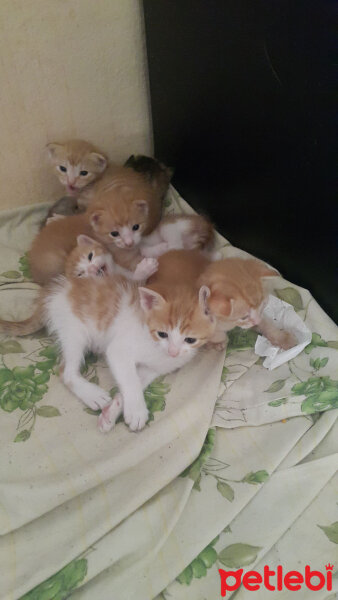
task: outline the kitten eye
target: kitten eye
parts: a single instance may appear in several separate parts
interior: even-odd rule
[[[88,260],[91,261],[93,257],[93,252],[90,252],[88,256]]]
[[[167,333],[162,331],[158,331],[157,333],[160,338],[168,338],[168,334]]]
[[[67,172],[67,168],[65,166],[61,165],[59,167],[60,171],[65,172]]]
[[[119,236],[119,232],[117,231],[114,231],[110,232],[110,235],[113,237],[117,237]]]
[[[87,170],[83,170],[81,171],[80,172],[80,176],[84,176],[88,175],[88,171]]]
[[[135,231],[139,229],[139,224],[135,224],[134,226],[133,224],[132,230]]]
[[[189,344],[194,344],[196,342],[196,338],[188,337],[186,337],[184,341]]]

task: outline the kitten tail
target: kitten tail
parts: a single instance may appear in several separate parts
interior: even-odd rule
[[[0,333],[7,334],[5,335],[22,336],[28,335],[39,331],[43,327],[45,323],[44,318],[43,308],[41,299],[38,300],[38,305],[35,311],[32,316],[25,320],[21,321],[12,321],[0,320]]]

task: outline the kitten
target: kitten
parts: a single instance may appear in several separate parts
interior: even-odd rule
[[[51,222],[38,233],[29,252],[29,261],[34,281],[43,285],[56,276],[64,272],[66,258],[70,252],[76,245],[77,235],[85,234],[102,243],[113,255],[114,261],[123,267],[133,270],[142,258],[138,246],[143,235],[151,233],[160,220],[162,204],[158,191],[140,175],[127,168],[120,167],[116,169],[114,175],[101,181],[94,198],[87,209],[86,213],[67,217]]]
[[[211,250],[214,239],[214,230],[212,225],[206,218],[199,215],[174,215],[164,217],[160,222],[156,229],[149,235],[144,237],[140,246],[140,251],[143,256],[148,257],[157,257],[172,249],[200,249]]]
[[[214,337],[211,342],[216,344],[221,349],[226,348],[227,338],[226,332],[237,326],[244,329],[254,327],[269,339],[273,344],[285,349],[292,347],[297,343],[295,336],[288,332],[279,330],[274,323],[261,316],[267,300],[262,284],[262,279],[266,277],[280,276],[278,271],[265,265],[262,261],[255,259],[229,258],[221,260],[211,261],[196,251],[178,251],[174,250],[160,257],[158,271],[148,280],[148,284],[159,283],[164,276],[168,280],[178,282],[182,280],[197,287],[204,285],[210,289],[210,297],[208,301],[209,309],[217,319],[217,325]]]
[[[170,168],[156,159],[142,155],[136,155],[138,156],[131,155],[123,166],[128,167],[141,174],[157,189],[157,190],[163,200],[168,190],[173,173],[173,169]]]
[[[198,291],[188,286],[173,288],[166,286],[140,287],[121,276],[111,277],[74,277],[70,278],[61,277],[41,291],[37,309],[31,318],[21,323],[11,323],[16,334],[33,333],[46,323],[50,332],[56,335],[62,351],[64,365],[62,377],[67,387],[90,408],[94,409],[107,407],[99,423],[102,430],[110,429],[122,411],[126,423],[132,431],[142,429],[147,422],[148,412],[142,392],[155,378],[180,368],[194,357],[198,349],[212,337],[215,327],[215,320],[207,308],[208,288],[202,286]],[[112,402],[108,393],[95,384],[89,382],[79,374],[85,352],[90,349],[104,354],[120,391]],[[7,332],[10,323],[1,321],[0,329]]]
[[[141,155],[137,156],[131,155],[124,165],[125,166],[141,174],[152,186],[157,192],[162,200],[164,199],[169,186],[173,171],[162,163],[153,158]],[[53,204],[41,226],[44,226],[53,220],[62,216],[69,216],[85,212],[90,200],[94,197],[95,191],[95,187],[94,182],[88,184],[80,190],[77,196],[65,196]],[[109,170],[111,173],[115,170],[113,166]],[[95,181],[101,177],[98,175]],[[87,142],[82,143],[87,145]]]
[[[153,258],[143,259],[136,267],[135,272],[122,268],[114,262],[112,256],[104,246],[88,236],[82,234],[77,237],[77,245],[67,258],[65,270],[65,276],[69,279],[79,277],[102,277],[120,274],[133,281],[144,282],[158,269],[158,261]]]
[[[57,143],[50,143],[46,145],[49,160],[55,170],[60,182],[65,188],[68,196],[77,196],[89,185],[100,178],[107,166],[107,158],[90,143],[83,140],[69,140],[63,144]]]
[[[67,216],[84,212],[89,201],[92,196],[94,183],[101,177],[107,166],[107,158],[90,143],[83,140],[69,140],[63,144],[57,143],[49,143],[46,147],[48,158],[56,173],[61,184],[65,187],[67,195],[55,202],[50,209],[46,217],[42,223],[41,227],[49,223],[51,219],[61,215]],[[81,195],[82,201],[78,200]]]

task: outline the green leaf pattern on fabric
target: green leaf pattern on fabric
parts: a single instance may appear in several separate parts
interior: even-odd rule
[[[28,252],[26,252],[19,260],[19,269],[26,280],[32,280],[32,277],[29,264],[28,257]]]
[[[230,568],[234,568],[236,569],[241,567],[246,566],[252,563],[256,560],[258,554],[261,549],[260,547],[242,543],[236,543],[228,546],[223,549],[218,555],[218,560],[224,565]]]
[[[331,524],[332,525],[326,526],[318,525],[318,526],[326,535],[330,541],[336,544],[338,544],[338,521],[335,522]]]
[[[324,411],[338,407],[338,381],[333,380],[328,376],[323,377],[311,377],[306,381],[295,384],[291,390],[293,395],[305,395],[306,399],[302,402],[301,407],[302,413],[309,414],[320,411]]]
[[[275,289],[276,296],[285,302],[293,306],[296,311],[302,310],[304,308],[302,298],[298,290],[292,287],[288,287],[283,289]]]
[[[286,379],[279,379],[281,380],[277,380],[270,385],[268,389],[265,390],[265,392],[269,393],[273,393],[279,391],[284,387]]]
[[[2,367],[0,367],[0,407],[3,411],[11,413],[19,409],[23,414],[20,416],[17,428],[18,432],[14,439],[14,442],[23,442],[29,439],[33,430],[37,416],[46,417],[51,417],[60,416],[59,410],[52,406],[40,406],[37,404],[41,401],[48,390],[48,383],[58,363],[58,354],[56,348],[50,345],[44,346],[38,353],[39,359],[34,362],[25,366],[16,366],[10,369],[6,366],[4,356],[10,353],[23,353],[24,351],[21,345],[15,340],[9,340],[0,343],[0,354],[2,354]]]
[[[188,477],[195,482],[197,481],[200,475],[201,469],[204,464],[211,453],[214,445],[215,435],[215,429],[209,429],[206,438],[199,455],[195,461],[181,473],[180,477]]]
[[[19,599],[21,600],[66,600],[70,594],[84,579],[87,573],[87,559],[81,558],[72,561],[62,569],[26,594]]]
[[[228,332],[228,336],[227,355],[232,352],[237,351],[241,351],[249,349],[254,348],[258,334],[252,329],[243,329],[236,327]]]
[[[170,389],[170,384],[165,382],[165,378],[166,377],[162,376],[151,383],[145,390],[144,395],[146,403],[149,413],[149,417],[148,422],[154,420],[154,413],[160,411],[164,411],[166,404],[165,400],[165,396],[169,393]]]
[[[208,568],[209,569],[214,565],[217,560],[218,556],[216,551],[213,546],[218,542],[219,536],[217,536],[211,543],[202,550],[198,555],[180,574],[176,579],[180,584],[189,585],[193,578],[200,578],[206,576]]]

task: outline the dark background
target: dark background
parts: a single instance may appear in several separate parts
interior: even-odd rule
[[[184,198],[196,209],[208,213],[220,232],[232,243],[269,262],[279,269],[286,279],[309,289],[321,306],[337,321],[338,302],[336,262],[337,202],[336,189],[337,157],[337,55],[335,45],[337,26],[337,2],[284,0],[143,0],[155,147],[155,156],[176,169],[173,183]]]

